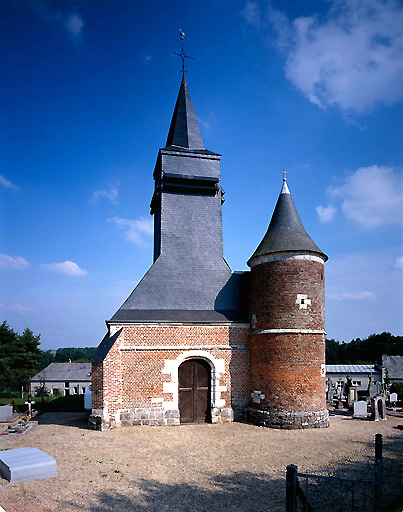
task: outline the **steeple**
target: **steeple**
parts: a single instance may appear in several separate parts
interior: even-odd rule
[[[198,123],[193,107],[185,77],[183,76],[171,123],[166,144],[167,147],[172,146],[177,146],[187,149],[204,150],[204,145],[202,140]]]
[[[315,253],[326,261],[327,257],[312,240],[305,230],[299,216],[288,187],[284,173],[282,188],[267,231],[265,235],[254,253],[247,263],[250,267],[253,260],[258,257],[282,252]]]

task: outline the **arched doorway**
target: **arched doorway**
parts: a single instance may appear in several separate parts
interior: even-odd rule
[[[201,359],[190,359],[185,361],[180,365],[178,370],[179,386],[179,401],[180,423],[207,422],[211,421],[211,411],[210,407],[211,397],[211,369],[209,364],[205,361]]]

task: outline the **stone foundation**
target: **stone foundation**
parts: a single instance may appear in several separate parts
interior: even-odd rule
[[[324,410],[311,412],[291,412],[265,411],[253,408],[247,408],[247,418],[248,422],[261,426],[280,429],[299,429],[324,428],[329,426],[328,411]]]
[[[122,426],[136,426],[141,425],[164,426],[180,425],[180,414],[178,409],[174,410],[164,410],[164,408],[153,407],[151,408],[136,408],[121,410],[117,420],[104,418],[98,410],[89,416],[89,428],[93,430],[105,430]],[[213,408],[211,412],[211,423],[217,423],[230,422],[234,420],[234,411],[230,408]]]

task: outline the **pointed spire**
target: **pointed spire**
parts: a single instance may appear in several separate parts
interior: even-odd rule
[[[290,194],[290,192],[288,186],[286,182],[286,175],[287,173],[284,168],[282,172],[283,174],[283,184],[281,192],[281,194]]]
[[[166,146],[177,146],[189,149],[204,149],[204,145],[202,140],[198,123],[191,100],[185,77],[183,76],[176,104],[172,119],[166,144]]]
[[[305,230],[299,216],[288,187],[285,176],[285,171],[283,171],[283,183],[281,191],[267,231],[265,235],[254,253],[248,262],[249,266],[254,258],[271,254],[283,252],[308,253],[315,253],[326,261],[327,257],[312,240]]]

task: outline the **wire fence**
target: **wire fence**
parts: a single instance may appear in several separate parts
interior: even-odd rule
[[[368,445],[341,458],[327,463],[326,467],[322,467],[314,471],[300,472],[296,466],[292,465],[287,467],[287,512],[362,512],[380,512],[382,507],[393,502],[401,491],[402,480],[402,459],[403,443],[402,439],[395,438],[382,448],[382,436],[377,433],[376,440],[377,448]]]

